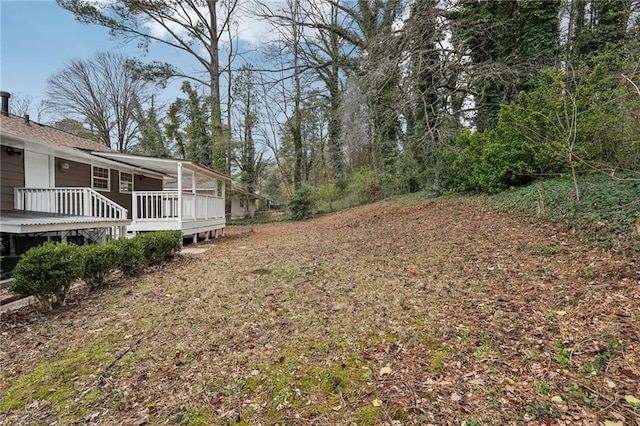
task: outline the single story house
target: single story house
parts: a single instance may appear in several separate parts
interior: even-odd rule
[[[271,210],[275,204],[272,200],[259,194],[249,192],[235,186],[231,188],[229,196],[231,201],[230,214],[230,220],[252,219],[256,217],[256,212]]]
[[[195,162],[186,160],[148,157],[120,153],[100,144],[30,120],[28,115],[20,117],[9,114],[9,93],[0,91],[0,236],[2,244],[3,269],[26,250],[45,241],[99,242],[147,231],[166,230],[181,230],[184,236],[192,236],[196,242],[199,235],[216,236],[225,229],[225,184],[230,178]]]

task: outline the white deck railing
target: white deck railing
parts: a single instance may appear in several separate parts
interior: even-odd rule
[[[50,213],[113,219],[127,219],[128,210],[90,188],[14,188],[14,203],[15,209]]]
[[[206,220],[218,218],[224,218],[224,210],[225,206],[223,198],[210,195],[188,193],[184,192],[180,195],[178,191],[134,191],[132,197],[132,220],[141,222],[148,221],[183,221]],[[182,205],[180,209],[179,203],[179,199]]]

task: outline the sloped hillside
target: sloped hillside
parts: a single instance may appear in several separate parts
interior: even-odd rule
[[[640,266],[631,259],[616,257],[597,249],[586,249],[572,236],[489,209],[478,199],[447,198],[435,200],[409,200],[379,203],[299,223],[288,223],[233,230],[202,255],[186,257],[133,281],[115,279],[109,288],[82,298],[79,303],[50,313],[25,310],[2,317],[0,408],[2,424],[130,424],[243,425],[522,424],[637,425],[640,414]]]

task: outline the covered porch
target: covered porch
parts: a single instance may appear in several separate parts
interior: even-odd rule
[[[162,191],[136,191],[134,185],[130,215],[131,224],[127,226],[127,234],[135,234],[141,232],[163,230],[180,230],[184,236],[192,236],[196,243],[199,234],[204,234],[205,238],[216,237],[223,232],[226,225],[225,214],[225,184],[230,178],[194,162],[183,160],[134,156],[118,153],[94,152],[93,155],[116,161],[140,168],[162,173],[164,175]]]

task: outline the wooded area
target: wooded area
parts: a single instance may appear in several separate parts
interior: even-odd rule
[[[174,155],[198,161],[232,175],[246,190],[284,201],[299,190],[298,197],[329,204],[352,196],[367,202],[390,195],[422,190],[498,192],[542,178],[566,175],[575,178],[585,172],[601,172],[618,179],[640,179],[640,75],[639,70],[640,2],[633,0],[385,0],[288,0],[281,2],[230,0],[147,1],[131,0],[105,4],[88,0],[58,0],[58,4],[74,13],[79,21],[108,27],[114,36],[145,43],[164,43],[192,56],[202,68],[190,74],[169,63],[145,63],[129,59],[125,67],[138,78],[159,83],[180,78],[185,97],[162,109],[145,100],[130,117],[139,129],[134,142],[116,147],[148,155]],[[238,22],[248,16],[269,22],[276,36],[248,54],[239,39]],[[100,127],[88,113],[85,118],[99,137]],[[164,36],[150,30],[152,24],[162,29]],[[580,188],[575,184],[575,198],[580,199]]]

